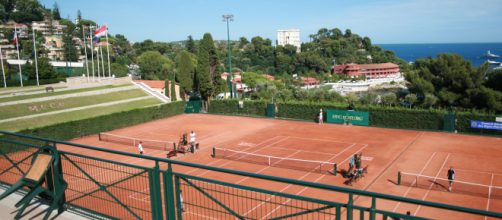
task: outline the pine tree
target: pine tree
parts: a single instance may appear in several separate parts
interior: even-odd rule
[[[180,84],[180,94],[183,100],[184,98],[185,100],[185,95],[186,95],[192,90],[194,82],[194,75],[195,69],[192,63],[191,56],[190,58],[190,53],[186,51],[182,51],[178,60],[177,68],[178,72],[178,77]]]
[[[171,86],[170,90],[171,94],[171,101],[177,101],[176,92],[175,88],[176,82],[174,72],[173,72],[171,80]]]
[[[55,3],[54,4],[52,12],[52,16],[54,20],[61,20],[61,18],[58,5],[59,4]]]
[[[165,96],[169,96],[170,93],[169,88],[170,84],[169,83],[169,78],[167,78],[165,79],[164,90],[164,94]]]
[[[187,51],[189,51],[191,53],[195,54],[197,53],[196,48],[195,42],[194,41],[191,35],[189,35],[188,38],[186,46]]]
[[[211,62],[210,55],[211,47],[215,48],[214,47],[214,43],[210,34],[206,33],[200,43],[200,46],[198,51],[196,75],[197,88],[201,95],[206,102],[211,96],[214,88],[211,75]]]

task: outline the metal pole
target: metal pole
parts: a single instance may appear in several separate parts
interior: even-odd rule
[[[17,32],[17,27],[15,24],[14,28],[15,26],[15,32],[16,38],[15,36],[16,42],[16,44],[18,59],[19,75],[20,79],[20,83],[21,87],[23,87],[23,83],[22,72],[20,61],[19,44],[19,38]]]
[[[40,86],[39,82],[38,67],[37,54],[35,38],[35,32],[32,26],[33,41],[34,53],[35,59],[36,75],[37,86]]]
[[[232,98],[234,98],[234,94],[232,82],[232,73],[231,54],[230,36],[229,33],[229,22],[232,21],[233,21],[233,15],[223,15],[223,20],[226,21],[227,25],[227,35],[228,53],[228,68],[227,73],[228,71],[227,82],[229,88],[230,94],[231,99]]]
[[[86,68],[87,80],[89,83],[89,68],[88,63],[87,52],[86,47],[87,49],[85,38],[85,26],[82,25],[83,42],[84,49],[85,55]]]
[[[106,36],[107,48],[107,52],[108,66],[109,76],[111,79],[111,74],[110,59],[109,48],[108,33],[108,27],[106,24]]]
[[[7,87],[6,80],[5,72],[3,62],[3,55],[1,47],[2,48],[0,45],[0,59],[2,70],[3,75],[4,87],[5,88]]]
[[[99,44],[97,48],[97,54],[96,52],[97,56],[97,70],[98,80],[101,80],[100,70],[100,66],[99,53]]]
[[[101,57],[102,71],[103,78],[106,78],[106,73],[105,69],[104,60],[102,49],[101,45],[99,48],[99,49]]]
[[[91,59],[92,69],[93,81],[95,81],[95,75],[94,58],[94,53],[92,37],[92,26],[89,26],[90,39],[91,53]]]

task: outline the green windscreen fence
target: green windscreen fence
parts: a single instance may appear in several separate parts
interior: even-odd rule
[[[186,104],[185,113],[199,113],[201,108],[201,104],[202,104],[200,100],[196,100],[198,101],[188,101]]]
[[[325,112],[327,112],[327,122],[330,123],[346,124],[361,125],[368,126],[369,124],[369,113],[367,112],[356,111],[346,110],[337,110],[329,109]]]

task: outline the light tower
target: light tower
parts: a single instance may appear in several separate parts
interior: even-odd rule
[[[227,69],[228,74],[227,78],[227,82],[229,89],[230,93],[230,97],[233,98],[234,96],[232,81],[232,72],[231,53],[230,37],[229,32],[229,22],[233,21],[233,18],[234,16],[230,14],[228,14],[222,16],[224,22],[226,22],[227,26],[227,36],[228,54],[228,71]]]

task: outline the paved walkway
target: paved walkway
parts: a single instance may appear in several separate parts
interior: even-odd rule
[[[79,107],[60,110],[37,114],[18,117],[5,119],[4,120],[0,120],[0,123],[3,123],[13,121],[38,117],[52,115],[67,112],[89,109],[99,107],[109,106],[119,104],[130,102],[147,99],[154,98],[150,96],[142,96],[144,97],[140,97],[122,100],[91,105]]]
[[[45,101],[57,99],[61,99],[75,97],[98,95],[115,92],[137,89],[136,85],[132,85],[130,86],[120,87],[116,88],[104,89],[91,91],[76,93],[67,94],[59,95],[44,97],[28,99],[13,101],[6,102],[0,103],[0,106],[4,106],[11,105],[29,103]]]
[[[14,219],[14,217],[17,213],[17,208],[13,205],[22,199],[22,194],[14,193],[0,201],[0,219],[4,220],[10,219]],[[49,206],[43,205],[38,206],[39,202],[31,205],[26,209],[25,213],[28,213],[21,219],[42,219],[43,215],[45,215],[45,211],[42,215],[37,215],[45,210]],[[57,211],[54,211],[49,219],[66,220],[82,220],[89,219],[84,217],[68,211],[63,212],[63,213],[55,218]],[[6,191],[2,188],[0,188],[0,194]]]

